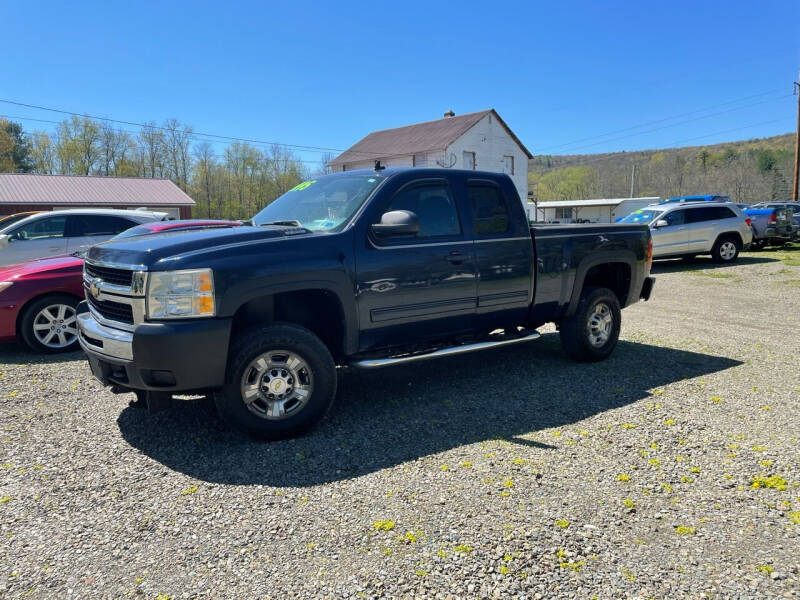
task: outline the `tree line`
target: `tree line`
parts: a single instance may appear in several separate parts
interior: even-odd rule
[[[191,126],[170,119],[161,124],[148,123],[135,132],[118,129],[107,123],[89,118],[74,116],[58,123],[52,131],[38,131],[28,134],[19,123],[0,119],[0,172],[169,178],[197,202],[193,217],[242,219],[250,217],[273,200],[303,180],[325,170],[324,163],[331,156],[325,155],[316,169],[309,169],[305,163],[283,146],[273,145],[263,149],[247,143],[234,141],[226,146],[220,155],[213,144],[198,137]]]
[[[535,200],[542,201],[627,197],[631,195],[632,178],[634,195],[639,197],[658,196],[663,198],[696,194],[718,194],[730,196],[734,202],[751,203],[766,201],[785,201],[790,199],[793,173],[793,136],[788,134],[769,138],[705,146],[596,155],[557,155],[536,157],[530,162],[529,183]]]

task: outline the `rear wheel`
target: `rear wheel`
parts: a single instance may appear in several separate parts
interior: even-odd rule
[[[741,248],[741,244],[737,238],[730,236],[718,238],[712,249],[712,256],[715,261],[721,263],[731,263],[736,261]]]
[[[337,379],[334,361],[328,349],[317,336],[305,328],[292,324],[277,324],[240,335],[231,349],[225,386],[214,395],[217,409],[224,421],[237,430],[261,439],[272,440],[297,436],[311,429],[326,416],[335,398]]]
[[[606,288],[587,289],[574,315],[562,322],[560,328],[560,338],[565,351],[572,359],[582,362],[594,362],[604,360],[612,353],[618,341],[621,324],[621,312],[618,299],[612,291]]]
[[[26,308],[20,321],[20,335],[27,346],[33,351],[43,353],[56,353],[74,350],[78,344],[78,334],[75,308],[80,300],[76,297],[64,294],[54,294],[34,301]]]

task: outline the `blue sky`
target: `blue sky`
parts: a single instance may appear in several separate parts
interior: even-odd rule
[[[800,66],[800,1],[661,2],[437,2],[409,3],[127,2],[31,3],[0,0],[0,18],[3,22],[1,98],[134,122],[178,118],[198,131],[301,145],[344,149],[372,130],[439,118],[447,108],[462,113],[494,107],[534,153],[587,153],[709,143],[785,133],[794,129],[796,105],[790,88]],[[57,121],[63,115],[0,103],[0,114]],[[53,128],[50,124],[21,120],[27,130]],[[318,161],[320,152],[302,151],[303,160]]]

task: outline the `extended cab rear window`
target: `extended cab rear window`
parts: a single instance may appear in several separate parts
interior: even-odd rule
[[[472,216],[474,230],[476,235],[496,235],[508,232],[510,223],[509,213],[502,192],[499,187],[491,183],[472,182],[468,184],[468,195]]]

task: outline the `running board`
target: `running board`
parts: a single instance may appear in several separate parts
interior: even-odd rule
[[[539,338],[540,334],[534,330],[522,335],[494,341],[487,341],[448,347],[425,353],[377,359],[366,359],[356,360],[348,363],[349,366],[360,369],[371,369],[397,365],[412,362],[450,356],[531,341]]]

